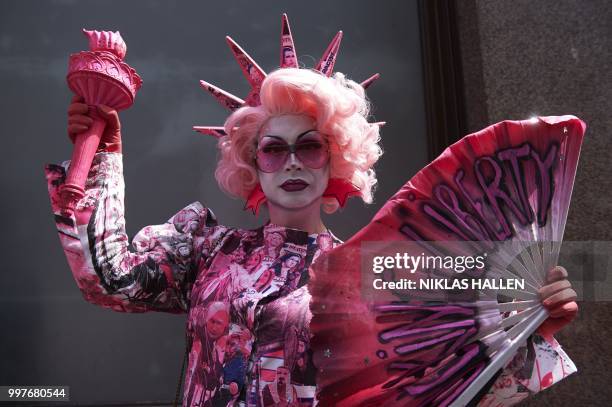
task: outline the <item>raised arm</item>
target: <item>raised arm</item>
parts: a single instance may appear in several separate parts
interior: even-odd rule
[[[119,120],[115,111],[102,106],[97,109],[108,123],[88,176],[85,196],[77,203],[75,213],[69,217],[63,216],[60,210],[58,189],[64,182],[69,162],[59,165],[47,165],[46,173],[50,198],[61,243],[74,277],[85,299],[92,303],[118,311],[131,312],[161,311],[175,313],[187,312],[190,291],[199,263],[208,257],[218,238],[224,235],[225,228],[218,226],[213,214],[198,202],[189,205],[162,224],[143,228],[131,241],[135,252],[130,252],[128,238],[125,229],[124,204],[124,187]],[[69,133],[73,139],[75,134],[84,131],[91,122],[87,115],[89,108],[75,96],[69,109]]]

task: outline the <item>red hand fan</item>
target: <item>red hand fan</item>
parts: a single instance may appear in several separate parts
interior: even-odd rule
[[[439,157],[419,172],[388,201],[369,224],[344,244],[321,256],[312,267],[310,283],[314,361],[318,369],[319,402],[324,406],[378,406],[467,405],[515,354],[517,350],[548,316],[538,297],[537,290],[543,285],[546,272],[557,264],[581,145],[586,125],[575,116],[536,118],[524,121],[504,121],[465,137],[445,150]],[[370,261],[374,256],[393,252],[410,242],[410,254],[424,259],[430,257],[486,254],[485,267],[477,270],[474,266],[462,273],[438,265],[416,267],[407,274],[395,264],[379,275],[373,275]],[[413,289],[390,289],[378,291],[376,297],[365,295],[373,280],[398,283],[400,276],[413,283]],[[444,278],[452,287],[419,286],[420,280],[428,281],[435,277]],[[523,286],[487,286],[484,281],[511,281],[523,281]],[[468,287],[454,285],[456,280],[465,281]]]

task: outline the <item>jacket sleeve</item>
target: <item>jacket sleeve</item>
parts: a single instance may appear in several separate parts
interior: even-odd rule
[[[191,289],[200,265],[210,257],[216,241],[223,235],[225,228],[218,225],[212,212],[197,202],[190,204],[170,218],[165,224],[144,227],[132,240],[133,252],[128,249],[129,244],[125,229],[124,204],[124,184],[122,168],[122,155],[118,153],[97,153],[87,179],[85,196],[77,203],[74,214],[68,217],[61,215],[58,190],[65,180],[69,162],[59,165],[47,165],[45,169],[49,193],[61,244],[76,282],[84,297],[88,302],[122,312],[160,311],[174,313],[183,313],[187,311]]]
[[[492,386],[480,401],[477,406],[490,407],[512,406],[532,395],[551,386],[564,378],[577,371],[576,366],[553,337],[549,342],[538,334],[534,334],[528,340],[526,346],[522,347],[513,359],[503,370]]]

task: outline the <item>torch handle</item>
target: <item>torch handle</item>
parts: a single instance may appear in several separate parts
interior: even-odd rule
[[[94,120],[88,130],[76,136],[74,148],[68,173],[65,183],[60,190],[60,194],[62,201],[62,211],[64,216],[70,216],[74,211],[75,204],[84,196],[84,189],[88,173],[91,167],[91,163],[99,145],[106,123],[96,112],[95,107],[90,107],[90,117]]]

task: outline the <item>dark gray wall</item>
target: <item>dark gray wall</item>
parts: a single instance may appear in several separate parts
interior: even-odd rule
[[[281,12],[289,13],[301,63],[312,67],[339,28],[345,33],[336,69],[359,81],[378,71],[383,77],[369,91],[376,119],[389,122],[382,132],[385,154],[378,168],[380,183],[375,204],[367,207],[355,201],[327,222],[342,239],[348,237],[366,223],[378,207],[426,162],[421,63],[416,1],[386,1],[382,7],[366,0],[346,2],[158,1],[0,1],[0,132],[2,139],[2,211],[7,217],[0,243],[4,267],[0,280],[0,385],[70,385],[73,402],[168,400],[173,397],[183,352],[184,317],[160,314],[123,315],[99,308],[82,301],[61,251],[52,220],[42,171],[44,163],[68,159],[72,149],[66,134],[66,109],[71,96],[65,82],[68,54],[88,48],[80,28],[120,30],[128,45],[127,61],[143,76],[144,84],[133,107],[122,114],[125,160],[127,227],[131,236],[145,225],[162,222],[185,205],[198,199],[213,208],[222,223],[253,227],[264,222],[242,211],[242,202],[231,200],[218,191],[213,175],[216,153],[214,141],[191,131],[192,124],[221,124],[228,113],[197,85],[202,78],[243,97],[248,87],[223,38],[229,33],[268,71],[277,65]]]
[[[471,132],[487,124],[506,119],[521,119],[535,115],[575,114],[588,124],[576,179],[564,239],[574,241],[612,241],[612,202],[609,197],[612,190],[612,117],[611,113],[612,87],[612,3],[606,0],[480,1],[467,0],[458,2],[461,47],[467,99],[468,122]],[[584,295],[587,300],[580,303],[581,311],[577,320],[558,335],[558,340],[577,365],[579,372],[551,391],[543,392],[524,405],[595,406],[612,404],[612,303]],[[612,275],[604,266],[595,280],[585,282],[584,290],[610,280]]]

